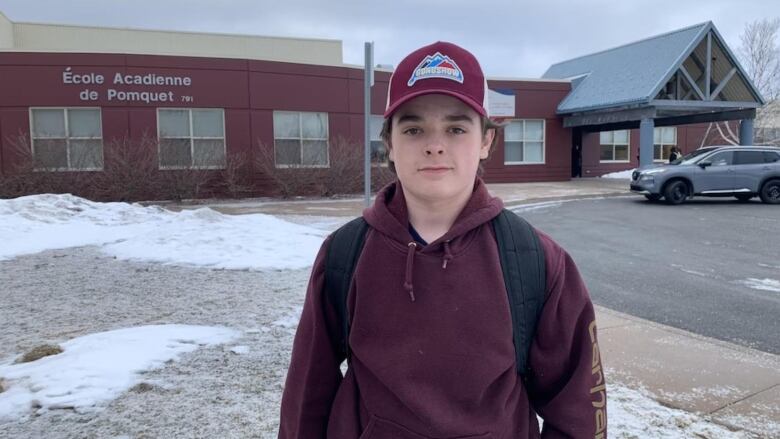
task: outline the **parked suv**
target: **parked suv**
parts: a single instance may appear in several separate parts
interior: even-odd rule
[[[780,148],[764,146],[716,146],[698,149],[669,164],[638,168],[633,172],[630,187],[632,192],[643,194],[649,201],[658,201],[663,197],[668,204],[678,204],[694,196],[736,197],[740,201],[747,201],[758,195],[764,203],[775,204],[780,203]]]

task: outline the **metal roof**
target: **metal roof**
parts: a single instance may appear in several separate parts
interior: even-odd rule
[[[555,64],[546,71],[542,78],[555,79],[571,79],[573,89],[558,106],[558,114],[566,114],[601,109],[641,106],[654,100],[665,85],[682,66],[690,64],[693,51],[700,52],[703,44],[706,48],[707,35],[711,31],[714,48],[737,69],[736,80],[723,89],[721,99],[732,101],[753,101],[763,104],[763,100],[711,22],[706,22],[614,48]],[[722,78],[724,73],[715,72]]]

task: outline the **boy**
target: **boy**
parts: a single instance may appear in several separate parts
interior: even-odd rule
[[[518,375],[513,337],[513,323],[492,220],[502,211],[503,202],[491,196],[477,174],[481,161],[487,159],[496,136],[496,126],[486,116],[486,81],[475,56],[454,44],[438,42],[409,54],[399,65],[390,80],[383,135],[397,180],[378,193],[375,203],[362,214],[369,226],[347,297],[349,363],[344,377],[338,368],[345,358],[340,345],[338,311],[325,292],[325,259],[333,234],[324,243],[315,261],[294,346],[281,407],[280,438],[392,439],[457,438],[540,438],[536,412],[544,419],[543,438],[606,438],[606,395],[597,342],[593,306],[572,259],[544,233],[535,232],[543,252],[546,272],[544,302],[528,357],[528,374]]]

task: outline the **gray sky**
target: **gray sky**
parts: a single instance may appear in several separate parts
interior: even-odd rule
[[[344,61],[351,64],[363,64],[363,41],[375,41],[375,63],[396,65],[407,52],[437,40],[454,42],[472,51],[480,60],[487,75],[530,78],[540,77],[551,64],[695,24],[712,20],[732,50],[737,51],[745,23],[761,18],[780,16],[780,0],[627,0],[549,0],[545,1],[515,0],[485,0],[481,1],[443,0],[412,1],[328,0],[0,0],[0,11],[13,21],[191,31],[337,39],[343,41]]]

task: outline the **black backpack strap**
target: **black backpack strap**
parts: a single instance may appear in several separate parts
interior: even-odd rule
[[[358,217],[333,232],[326,257],[325,272],[325,285],[326,295],[336,312],[340,327],[340,333],[337,340],[345,357],[349,359],[350,354],[348,345],[349,327],[350,323],[348,318],[347,305],[347,297],[356,264],[362,251],[368,226],[366,222],[362,217]]]
[[[528,369],[528,355],[536,330],[538,317],[544,304],[546,285],[546,277],[544,253],[536,233],[529,223],[514,213],[505,209],[491,222],[495,233],[503,274],[508,296],[513,326],[513,338],[515,349],[517,370],[518,374],[525,376]]]

